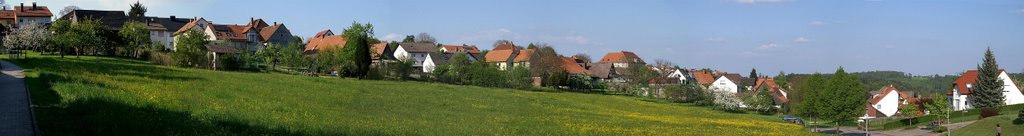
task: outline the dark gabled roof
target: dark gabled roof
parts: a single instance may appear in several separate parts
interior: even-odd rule
[[[438,53],[434,52],[436,53],[430,53],[428,54],[431,59],[435,65],[444,64],[445,64],[450,60],[453,58],[454,54],[452,53]]]
[[[182,18],[170,18],[152,17],[148,17],[146,18],[150,19],[151,23],[159,24],[161,25],[169,31],[176,31],[180,29],[190,22],[192,21],[192,19]]]
[[[435,44],[431,43],[425,43],[407,42],[403,42],[405,43],[401,43],[398,45],[402,48],[407,52],[425,53],[429,53],[436,52],[437,49]]]
[[[70,19],[71,15],[76,19],[81,19],[74,21],[78,21],[90,18],[98,20],[103,26],[110,30],[119,30],[122,26],[128,19],[124,11],[114,11],[92,10],[75,10],[61,18]]]
[[[605,79],[609,78],[612,72],[613,68],[612,69],[613,64],[611,63],[596,63],[591,66],[589,70],[592,75],[592,76],[600,78]]]

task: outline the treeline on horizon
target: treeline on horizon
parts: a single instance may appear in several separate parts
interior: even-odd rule
[[[963,74],[961,72],[955,75],[914,75],[899,71],[867,71],[865,72],[853,72],[851,75],[857,76],[859,80],[864,86],[863,90],[866,92],[876,91],[888,85],[892,85],[901,91],[909,92],[910,95],[927,96],[930,94],[941,93],[943,94],[952,89],[952,83]],[[801,91],[797,86],[803,86],[806,82],[813,74],[799,74],[791,73],[786,75],[786,79],[790,82],[790,85],[794,91]],[[1012,79],[1019,85],[1024,79],[1024,73],[1009,73]],[[830,73],[821,73],[826,79],[834,75]]]

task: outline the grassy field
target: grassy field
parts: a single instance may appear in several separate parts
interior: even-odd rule
[[[722,112],[703,107],[623,96],[560,92],[537,92],[416,82],[370,81],[337,78],[321,78],[283,74],[228,72],[158,66],[141,61],[101,57],[59,57],[34,54],[27,59],[14,61],[26,69],[27,79],[42,132],[46,135],[110,135],[248,135],[259,134],[282,135],[544,135],[812,135],[797,125],[781,122],[779,117],[753,114]]]
[[[1006,136],[1017,135],[1024,135],[1024,124],[1014,124],[1013,121],[1017,118],[1017,114],[1002,114],[1002,115],[986,118],[959,129],[953,130],[953,135],[974,135],[983,136],[987,135],[989,136],[996,135],[995,130],[996,124],[1000,125],[1002,131],[1002,135],[1008,135]]]
[[[910,128],[913,126],[924,126],[929,125],[932,121],[937,120],[946,120],[945,115],[929,115],[925,116],[917,117],[911,120],[904,118],[883,119],[877,120],[872,120],[868,126],[873,130],[888,130]],[[978,120],[980,116],[980,109],[970,109],[966,111],[955,111],[951,112],[949,120],[954,123],[961,122]],[[1010,105],[1004,106],[1000,108],[1000,115],[1017,115],[1020,109],[1024,109],[1024,104],[1017,104],[1015,105]],[[912,125],[907,125],[912,123],[909,122],[913,120]]]

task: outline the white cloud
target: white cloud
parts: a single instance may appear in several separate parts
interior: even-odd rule
[[[736,0],[737,3],[745,4],[749,4],[766,3],[776,3],[789,2],[792,0]]]
[[[809,25],[816,26],[823,26],[828,24],[828,23],[821,21],[813,21],[809,23]]]
[[[710,37],[712,38],[708,38],[707,41],[716,42],[723,42],[726,40],[722,37]]]
[[[1017,9],[1019,10],[1010,11],[1013,13],[1017,13],[1024,14],[1024,9]]]
[[[770,43],[768,44],[764,44],[759,46],[758,49],[764,50],[769,49],[777,48],[780,47],[780,46],[774,43]]]
[[[811,40],[807,38],[803,37],[797,37],[794,41],[794,42],[801,43],[810,42]]]
[[[390,33],[386,35],[381,38],[381,40],[386,41],[399,41],[404,39],[404,37],[402,35],[394,33]]]
[[[580,45],[584,45],[589,44],[591,43],[589,38],[580,35],[576,35],[556,36],[546,35],[542,35],[538,37],[538,39],[543,41],[555,43],[567,43]]]

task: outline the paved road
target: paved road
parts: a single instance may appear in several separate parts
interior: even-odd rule
[[[0,74],[0,101],[0,135],[21,136],[37,135],[36,127],[28,93],[25,87],[22,70],[23,69],[14,64],[0,60]]]
[[[943,134],[937,133],[933,133],[928,130],[921,128],[916,129],[902,129],[883,131],[871,131],[870,134],[872,136],[940,136]],[[866,132],[850,127],[840,127],[840,129],[843,133],[840,135],[847,136],[862,136],[866,135]],[[948,127],[954,131],[967,125],[974,123],[976,121],[969,121],[965,122],[962,122],[950,124],[946,124],[942,125]],[[833,128],[827,128],[821,131],[821,133],[831,134],[835,134]]]

